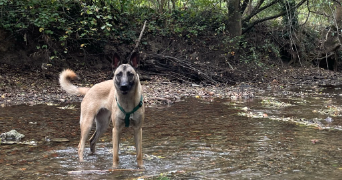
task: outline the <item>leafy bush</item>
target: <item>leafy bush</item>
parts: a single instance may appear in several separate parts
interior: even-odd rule
[[[94,54],[102,53],[105,45],[109,43],[117,45],[123,44],[134,44],[145,20],[148,21],[145,33],[154,36],[180,37],[191,43],[200,41],[206,47],[205,41],[213,39],[219,35],[218,41],[223,44],[215,45],[227,54],[239,54],[243,62],[255,62],[262,66],[262,60],[279,59],[282,50],[280,48],[291,48],[284,43],[293,35],[288,32],[297,32],[298,36],[302,34],[298,29],[300,20],[298,13],[294,10],[283,16],[282,20],[274,19],[272,24],[260,24],[260,29],[255,25],[245,34],[233,38],[229,37],[227,23],[228,25],[227,7],[224,1],[214,0],[188,1],[154,1],[103,0],[99,1],[85,0],[80,1],[72,0],[50,0],[46,1],[38,0],[0,0],[0,28],[12,32],[18,42],[32,43],[37,47],[37,51],[48,51],[57,57],[62,56],[72,51],[82,51]],[[311,35],[314,33],[307,33],[308,35],[300,40],[301,46],[300,51],[309,52],[317,46],[314,42],[316,37]],[[292,0],[285,4],[280,2],[272,1],[274,5],[271,9],[273,14],[284,12],[297,4]],[[269,15],[268,10],[259,12],[261,17]],[[244,23],[248,23],[252,20],[248,18]],[[266,34],[273,33],[273,37]],[[287,20],[286,16],[293,17]],[[166,2],[161,6],[160,2]],[[280,37],[283,39],[274,40]],[[260,35],[258,39],[256,34]]]
[[[208,32],[215,31],[219,33],[225,32],[225,27],[224,22],[225,18],[224,13],[217,11],[203,10],[199,11],[193,10],[180,10],[166,11],[160,14],[155,9],[144,6],[139,6],[129,1],[88,1],[92,3],[85,4],[86,1],[62,0],[53,0],[49,1],[33,0],[28,1],[24,0],[0,0],[2,11],[0,22],[0,28],[10,31],[22,40],[27,42],[26,34],[32,34],[34,39],[43,40],[43,43],[38,43],[37,49],[48,49],[53,52],[66,53],[71,50],[83,49],[89,51],[94,51],[99,52],[109,40],[118,44],[123,43],[133,43],[136,38],[141,26],[145,19],[149,21],[147,31],[152,34],[163,36],[173,35],[190,38],[208,34]],[[198,8],[198,3],[193,5]]]
[[[33,0],[29,1],[21,0],[14,1],[10,0],[0,0],[0,5],[3,6],[0,23],[0,28],[2,28],[17,34],[23,35],[30,32],[38,33],[40,37],[44,40],[47,46],[51,49],[51,44],[47,40],[51,40],[64,48],[64,53],[67,53],[68,49],[75,48],[85,48],[88,46],[93,46],[95,47],[108,39],[119,40],[132,40],[131,32],[129,33],[119,33],[120,29],[124,25],[119,21],[124,21],[123,17],[118,17],[117,9],[113,4],[101,6],[94,4],[89,5],[81,2],[82,1],[66,0],[57,1],[55,0],[49,1]],[[87,49],[91,50],[92,48]]]

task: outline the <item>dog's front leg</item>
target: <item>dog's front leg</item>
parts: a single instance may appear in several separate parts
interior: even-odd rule
[[[143,163],[142,146],[142,128],[140,127],[136,128],[133,130],[135,131],[134,134],[135,143],[137,156],[137,164],[139,168],[143,168],[144,167]]]
[[[113,168],[117,168],[119,163],[118,150],[119,152],[119,139],[120,129],[118,123],[116,123],[113,128],[112,132],[113,146]]]

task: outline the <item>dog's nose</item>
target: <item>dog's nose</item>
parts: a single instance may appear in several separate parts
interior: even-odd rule
[[[129,84],[126,82],[122,83],[120,85],[120,90],[125,91],[129,90],[128,89]]]
[[[128,86],[122,86],[119,88],[123,91],[124,91],[128,90]]]

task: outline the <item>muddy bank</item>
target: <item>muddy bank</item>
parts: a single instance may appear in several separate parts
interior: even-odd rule
[[[255,74],[255,78],[248,82],[241,81],[232,86],[224,84],[210,85],[198,83],[173,81],[165,77],[156,75],[152,76],[148,75],[141,71],[141,80],[144,90],[144,100],[147,106],[153,106],[161,104],[171,104],[178,101],[183,97],[210,98],[229,98],[236,99],[241,98],[246,99],[253,98],[256,93],[265,90],[282,90],[294,88],[311,87],[317,87],[321,86],[328,87],[342,87],[341,82],[341,73],[315,68],[289,68],[277,69],[266,71],[259,74]],[[58,78],[58,70],[52,71],[47,75],[37,71],[22,71],[19,69],[10,69],[7,67],[0,67],[0,107],[23,104],[29,105],[44,104],[56,104],[63,103],[80,102],[83,97],[79,96],[72,96],[67,94],[59,87]],[[75,70],[80,78],[73,83],[79,86],[85,86],[90,87],[95,84],[112,78],[112,73],[98,70]],[[236,73],[241,73],[241,71],[236,71]]]
[[[29,105],[44,104],[53,104],[79,102],[82,100],[83,96],[77,96],[69,95],[60,88],[58,80],[58,72],[51,78],[42,77],[40,73],[30,72],[11,71],[0,75],[0,82],[2,82],[0,86],[0,106],[4,107],[7,106],[23,104]],[[255,91],[253,87],[247,83],[243,83],[239,86],[233,87],[225,85],[206,85],[188,82],[182,83],[176,81],[172,81],[164,77],[158,76],[145,76],[142,73],[141,83],[144,90],[144,100],[147,106],[153,106],[161,104],[171,104],[178,101],[183,97],[193,96],[199,98],[212,98],[216,97],[223,98],[249,98],[253,97]],[[112,78],[112,74],[109,72],[102,72],[93,70],[89,71],[84,70],[76,71],[80,78],[80,79],[73,82],[76,85],[81,87],[85,86],[90,87],[95,84]]]

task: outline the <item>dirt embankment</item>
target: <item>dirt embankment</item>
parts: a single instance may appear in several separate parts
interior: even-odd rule
[[[292,88],[311,87],[323,86],[342,87],[341,73],[315,68],[291,68],[289,69],[280,69],[267,73],[261,73],[255,76],[261,76],[261,81],[253,82],[240,81],[235,85],[218,84],[214,85],[206,85],[198,83],[173,81],[168,78],[161,76],[150,76],[143,72],[140,73],[142,77],[142,83],[144,90],[144,100],[147,106],[153,106],[161,104],[171,104],[178,101],[183,97],[191,97],[211,99],[216,98],[231,98],[235,99],[242,98],[253,98],[256,93],[261,89],[278,90],[284,90]],[[23,71],[4,66],[0,68],[0,107],[23,104],[31,105],[40,104],[49,104],[79,102],[82,100],[82,96],[72,96],[65,93],[60,87],[58,81],[59,71],[51,73],[51,76],[47,77],[40,72],[30,71]],[[77,86],[86,86],[90,87],[95,84],[112,78],[112,73],[95,70],[79,70],[75,72],[79,75],[80,79],[74,82]]]
[[[309,86],[313,87],[318,86],[341,86],[341,73],[311,67],[307,68],[303,67],[298,68],[288,67],[282,63],[268,67],[266,60],[263,68],[252,62],[247,63],[238,61],[233,54],[227,55],[220,38],[216,36],[183,40],[178,38],[152,37],[146,36],[148,44],[140,46],[140,63],[139,72],[144,89],[144,101],[149,106],[161,104],[171,104],[179,100],[183,97],[192,96],[198,98],[252,98],[261,89],[280,90],[295,87]],[[71,53],[63,59],[50,60],[48,51],[37,51],[35,44],[28,44],[23,47],[14,46],[14,42],[4,41],[5,32],[0,31],[0,54],[0,58],[3,63],[0,67],[0,107],[22,104],[33,105],[37,104],[79,102],[83,97],[67,95],[59,86],[58,79],[59,73],[65,68],[72,68],[81,78],[73,83],[79,86],[91,86],[95,84],[112,78],[110,59],[111,53],[116,52],[123,56],[129,54],[132,48],[130,45],[123,46],[106,45],[103,54],[87,54],[83,52],[75,52]],[[121,57],[123,60],[128,57]]]

